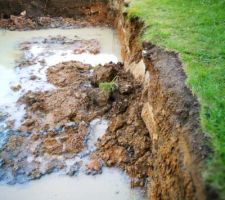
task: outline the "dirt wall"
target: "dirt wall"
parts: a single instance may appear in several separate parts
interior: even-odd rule
[[[68,0],[36,0],[32,1],[28,0],[0,0],[0,12],[1,16],[6,18],[10,16],[11,15],[19,15],[22,11],[26,10],[27,14],[27,16],[31,17],[35,17],[40,16],[49,15],[53,17],[70,17],[79,18],[88,16],[92,16],[101,15],[104,19],[105,21],[108,8],[107,8],[105,0],[78,0],[74,1]]]
[[[132,72],[136,78],[144,84],[144,88],[142,100],[144,104],[142,111],[142,117],[149,131],[152,141],[151,167],[149,169],[149,195],[151,200],[158,199],[172,199],[177,200],[192,199],[206,199],[205,191],[201,173],[205,159],[207,155],[207,149],[205,145],[207,138],[201,130],[199,123],[199,105],[197,99],[192,93],[185,83],[186,79],[182,64],[177,53],[167,51],[154,45],[149,42],[142,44],[139,39],[144,26],[143,22],[138,19],[128,19],[127,14],[122,12],[123,1],[111,1],[111,6],[117,15],[115,25],[119,33],[123,48],[122,53],[125,63],[126,69]]]

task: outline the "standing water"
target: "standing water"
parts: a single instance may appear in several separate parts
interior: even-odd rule
[[[26,114],[25,107],[17,102],[24,94],[30,91],[34,92],[55,90],[55,85],[48,83],[46,74],[49,67],[65,61],[77,61],[94,66],[111,62],[117,62],[121,60],[120,55],[120,46],[116,35],[113,30],[106,28],[81,28],[77,29],[52,29],[21,32],[0,30],[0,70],[1,74],[0,83],[0,150],[4,147],[11,135],[18,134],[17,132]],[[0,169],[0,200],[14,200],[18,199],[25,200],[31,199],[44,200],[87,200],[91,199],[96,200],[139,200],[144,199],[143,191],[136,189],[131,189],[129,179],[121,170],[113,168],[103,168],[101,174],[93,175],[87,175],[83,166],[90,160],[89,156],[95,149],[95,144],[98,139],[103,136],[108,126],[107,120],[101,119],[95,119],[90,124],[88,130],[88,135],[86,139],[87,147],[75,157],[65,159],[59,156],[53,158],[59,161],[63,160],[66,166],[64,170],[53,173],[28,182],[29,179],[19,176],[15,179],[11,178],[12,174],[9,172],[2,171],[6,168]],[[94,40],[99,43],[100,51],[94,54],[86,50],[74,53],[74,46],[73,40]],[[25,152],[27,163],[40,162],[41,168],[45,168],[49,156],[45,155],[36,158],[31,154]],[[83,163],[78,173],[66,175],[75,164],[81,161]],[[25,63],[26,67],[21,67],[21,60],[25,57],[33,62]],[[0,167],[4,164],[0,157]],[[33,76],[37,78],[29,78]],[[10,123],[10,131],[8,129]],[[52,40],[49,42],[45,41]]]

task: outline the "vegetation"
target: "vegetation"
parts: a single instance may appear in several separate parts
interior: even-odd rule
[[[104,82],[99,84],[99,87],[101,90],[109,93],[114,91],[116,89],[116,85],[114,81],[110,82]]]
[[[208,182],[220,192],[222,198],[225,198],[225,0],[147,0],[133,0],[128,10],[129,17],[137,16],[145,21],[146,27],[141,40],[149,40],[154,43],[165,48],[179,52],[184,65],[185,71],[188,77],[187,84],[197,96],[201,105],[200,121],[204,131],[210,135],[213,152],[208,162],[207,169],[205,173]]]

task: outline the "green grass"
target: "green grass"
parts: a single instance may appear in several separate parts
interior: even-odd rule
[[[221,197],[225,199],[225,0],[133,0],[128,10],[129,17],[137,16],[144,20],[146,25],[142,38],[143,41],[146,40],[170,50],[178,51],[184,64],[185,71],[188,77],[187,84],[197,96],[201,105],[200,119],[203,130],[210,135],[213,152],[207,164],[207,169],[205,172],[207,181],[220,192]]]
[[[99,87],[101,90],[109,93],[114,91],[116,89],[116,85],[114,81],[110,82],[104,82],[99,84]]]

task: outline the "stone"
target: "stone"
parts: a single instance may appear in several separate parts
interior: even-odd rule
[[[93,174],[93,175],[97,173],[100,173],[102,169],[102,165],[100,161],[96,159],[95,160],[91,160],[90,162],[86,164],[86,172],[89,174]]]
[[[19,91],[22,87],[21,86],[19,83],[18,85],[14,85],[10,87],[12,91],[13,90],[15,92]]]
[[[90,100],[93,105],[97,105],[101,107],[102,106],[106,106],[108,103],[110,96],[109,92],[102,91],[101,89],[97,88],[96,89],[92,89],[88,94],[88,96]]]

